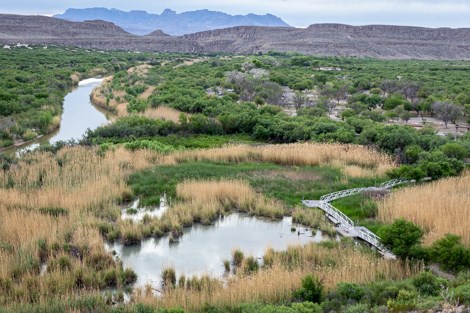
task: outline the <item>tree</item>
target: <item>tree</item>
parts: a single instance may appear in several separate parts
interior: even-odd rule
[[[308,100],[308,99],[304,92],[299,91],[295,91],[293,98],[293,103],[296,110],[298,110],[303,107],[307,106]]]
[[[411,81],[403,84],[402,91],[403,95],[407,98],[406,99],[412,103],[416,103],[419,102],[419,92],[421,88],[420,84],[416,82]]]
[[[380,84],[380,88],[384,91],[390,94],[398,91],[400,88],[399,82],[395,80],[385,80]]]
[[[446,128],[448,128],[448,123],[450,122],[455,123],[458,118],[462,115],[462,111],[461,108],[451,103],[447,102],[436,101],[432,106],[433,110],[440,119],[442,119],[445,124]]]
[[[400,114],[400,117],[403,121],[404,123],[408,123],[409,119],[410,121],[411,115],[409,111],[404,111]]]
[[[381,233],[381,243],[399,258],[404,259],[415,258],[419,255],[418,253],[424,232],[420,227],[409,221],[402,219],[395,220],[391,225],[383,227]]]

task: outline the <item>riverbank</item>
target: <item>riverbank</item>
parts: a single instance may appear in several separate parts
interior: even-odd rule
[[[16,141],[13,145],[0,149],[1,153],[14,153],[18,151],[30,149],[45,143],[51,143],[59,141],[68,141],[74,139],[79,139],[84,135],[88,128],[93,129],[104,124],[108,119],[105,113],[96,108],[90,104],[90,94],[92,90],[97,84],[101,84],[104,79],[95,77],[84,79],[78,82],[73,79],[74,87],[65,95],[63,100],[61,116],[55,121],[46,134],[42,134],[28,141]]]

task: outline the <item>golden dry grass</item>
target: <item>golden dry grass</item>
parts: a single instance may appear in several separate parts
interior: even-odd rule
[[[180,152],[169,157],[169,159],[175,162],[192,161],[239,162],[266,162],[289,166],[317,166],[321,165],[330,166],[344,170],[346,175],[353,177],[371,177],[384,175],[387,171],[395,166],[391,158],[385,154],[376,151],[362,146],[353,145],[331,144],[299,143],[294,144],[280,145],[268,145],[256,147],[243,145],[233,146],[229,146],[222,148]]]
[[[143,116],[147,117],[151,119],[159,119],[172,121],[177,124],[181,123],[180,122],[180,115],[184,113],[180,111],[175,109],[164,106],[159,106],[161,107],[147,109],[144,113],[140,114]]]
[[[211,207],[219,210],[216,211],[240,211],[249,213],[254,215],[263,216],[274,218],[280,218],[286,213],[283,207],[280,203],[273,200],[268,200],[263,196],[256,193],[251,187],[248,182],[237,180],[216,180],[214,181],[186,181],[177,185],[176,190],[178,196],[184,200],[184,207],[188,213],[192,213],[206,210]]]
[[[104,250],[103,239],[96,227],[101,219],[117,219],[121,211],[116,204],[123,196],[131,192],[125,182],[127,176],[137,170],[148,167],[158,162],[160,155],[150,151],[131,152],[121,149],[100,154],[98,149],[77,147],[63,149],[55,155],[49,153],[37,152],[22,159],[8,171],[0,171],[0,247],[12,247],[6,249],[0,248],[0,280],[9,280],[16,271],[18,276],[13,288],[21,288],[25,281],[36,284],[35,291],[41,297],[46,297],[50,287],[49,281],[61,277],[65,280],[69,272],[61,276],[52,272],[42,279],[36,271],[37,267],[21,267],[29,257],[34,261],[40,255],[38,242],[41,240],[49,244],[56,244],[61,247],[68,235],[69,244],[76,247],[86,247],[87,254],[105,259],[110,257]],[[65,208],[69,214],[55,217],[40,212],[40,208]],[[86,258],[81,261],[73,262],[74,270],[83,267],[88,273]],[[71,292],[73,285],[69,288],[59,289],[49,295]],[[27,301],[27,294],[20,294],[14,301]],[[3,293],[4,297],[16,297],[16,293],[12,291]],[[71,282],[57,281],[53,284],[65,285]],[[53,258],[52,250],[48,250],[49,257]],[[0,296],[0,303],[7,301]],[[16,270],[20,267],[21,271]]]
[[[141,290],[136,292],[136,302],[144,303],[166,308],[181,307],[190,312],[199,312],[204,305],[208,304],[222,307],[236,305],[242,303],[282,303],[291,299],[293,290],[299,288],[302,278],[308,274],[312,274],[322,279],[325,285],[329,289],[344,281],[363,283],[371,282],[379,278],[392,279],[401,279],[409,276],[421,270],[421,265],[411,266],[402,264],[398,261],[379,259],[371,255],[349,248],[336,248],[330,249],[312,244],[305,247],[290,247],[286,253],[278,253],[271,250],[267,251],[265,259],[273,265],[249,276],[238,275],[237,277],[229,279],[226,285],[213,283],[203,286],[202,290],[189,290],[181,288],[171,289],[166,292],[163,297],[155,297],[149,292],[145,293]]]
[[[428,245],[441,238],[446,234],[451,233],[461,236],[464,243],[470,246],[470,172],[466,172],[462,176],[444,179],[428,184],[399,190],[393,193],[380,205],[378,216],[379,220],[389,223],[398,218],[404,218],[420,225],[427,231],[424,242]]]
[[[30,301],[26,287],[32,285],[40,300],[56,296],[66,296],[76,292],[72,276],[83,271],[91,280],[96,273],[87,262],[87,258],[105,259],[111,256],[103,251],[103,238],[98,232],[98,226],[103,223],[114,224],[123,238],[136,238],[154,233],[157,227],[162,231],[169,231],[197,221],[209,223],[213,218],[230,210],[239,210],[252,214],[268,216],[274,218],[282,216],[284,209],[280,204],[254,192],[246,182],[234,180],[210,181],[186,181],[177,186],[177,193],[181,201],[170,208],[161,220],[138,224],[120,220],[121,209],[116,205],[124,198],[132,193],[126,183],[127,177],[136,171],[160,164],[174,163],[189,160],[206,160],[228,162],[271,162],[283,165],[313,165],[358,166],[377,170],[381,166],[392,167],[393,163],[381,154],[355,146],[303,144],[289,145],[273,145],[258,147],[238,146],[207,150],[179,152],[171,156],[163,156],[153,151],[141,150],[132,152],[120,148],[103,152],[96,148],[75,147],[63,149],[56,153],[36,152],[24,157],[6,171],[0,171],[0,280],[9,280],[21,264],[20,276],[12,283],[13,289],[0,294],[0,303]],[[70,271],[52,271],[40,277],[37,266],[29,270],[23,266],[29,258],[38,260],[41,253],[38,243],[41,239],[50,246],[46,252],[51,260],[64,255],[61,247],[68,245],[75,247],[85,246],[88,255],[81,260],[72,258]],[[220,291],[220,297],[234,296],[244,284],[252,284],[249,279],[235,283],[233,291]],[[39,212],[44,208],[65,208],[68,214],[55,217]],[[257,285],[275,277],[270,274],[260,273],[258,278],[252,278]],[[59,247],[58,255],[54,255],[51,245]],[[288,292],[273,290],[272,295]],[[239,298],[248,297],[249,292]],[[105,269],[112,265],[106,264]]]

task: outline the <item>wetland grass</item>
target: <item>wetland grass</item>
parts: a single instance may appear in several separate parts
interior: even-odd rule
[[[358,283],[372,282],[381,279],[401,279],[406,278],[421,271],[421,264],[414,265],[401,263],[400,261],[380,259],[371,254],[348,247],[335,246],[331,248],[313,244],[302,247],[290,247],[286,252],[267,251],[265,258],[272,260],[267,266],[259,267],[255,258],[248,257],[249,262],[244,262],[246,271],[237,271],[237,275],[231,278],[224,284],[210,278],[200,279],[206,283],[198,288],[175,288],[166,291],[164,297],[156,297],[150,292],[139,290],[135,292],[135,300],[149,305],[166,308],[181,307],[189,312],[199,312],[208,305],[219,307],[231,307],[241,303],[269,303],[278,304],[288,302],[292,297],[292,291],[300,287],[302,279],[308,274],[312,274],[316,277],[321,277],[327,289],[333,288],[340,282],[348,281]]]
[[[426,232],[424,239],[424,243],[429,245],[449,233],[455,234],[462,237],[462,243],[470,246],[470,216],[469,212],[470,206],[470,172],[468,171],[461,175],[463,176],[444,179],[431,183],[408,188],[401,189],[394,192],[380,203],[378,213],[378,219],[383,222],[390,223],[399,218],[404,218],[413,222],[423,227]]]

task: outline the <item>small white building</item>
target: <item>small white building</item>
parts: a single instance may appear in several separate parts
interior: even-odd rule
[[[4,44],[3,49],[6,49],[11,50],[11,46],[9,45],[5,45]]]

